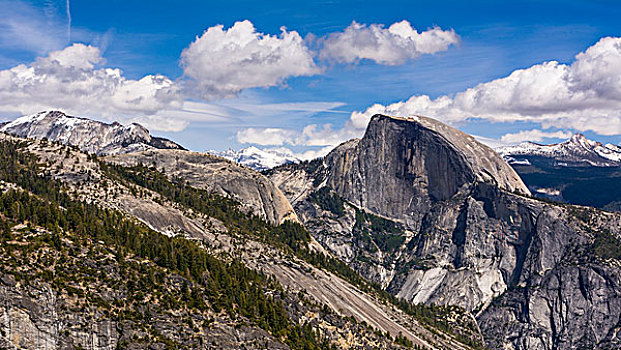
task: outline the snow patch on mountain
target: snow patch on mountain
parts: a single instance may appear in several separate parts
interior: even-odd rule
[[[270,169],[283,164],[292,163],[296,163],[303,160],[291,150],[283,147],[279,148],[271,148],[261,149],[254,146],[251,146],[246,148],[238,150],[229,149],[224,151],[209,151],[207,152],[225,158],[242,165],[259,171]]]
[[[541,157],[550,159],[558,166],[585,166],[608,167],[621,165],[621,147],[611,144],[603,144],[599,142],[587,139],[583,134],[574,134],[569,140],[556,144],[544,145],[531,142],[524,142],[517,145],[500,147],[495,150],[502,155],[509,164],[516,165],[528,165],[531,161],[528,157]]]
[[[116,121],[110,124],[79,117],[69,116],[59,111],[46,111],[35,114],[23,116],[1,126],[0,131],[6,133],[27,138],[47,139],[51,141],[78,147],[84,152],[106,155],[141,151],[156,148],[184,149],[179,145],[166,139],[151,136],[148,130],[139,124],[133,123],[125,127]]]

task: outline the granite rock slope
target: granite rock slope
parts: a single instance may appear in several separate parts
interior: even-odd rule
[[[379,283],[392,293],[411,302],[458,305],[475,314],[489,347],[497,349],[613,348],[619,344],[620,311],[619,280],[621,273],[616,247],[620,244],[621,216],[588,208],[551,204],[532,199],[525,185],[500,156],[468,135],[428,118],[398,118],[376,115],[372,119],[363,138],[349,141],[339,146],[323,159],[278,167],[267,173],[294,205],[297,214],[318,241],[368,279]]]
[[[43,140],[31,140],[24,143],[24,150],[37,156],[45,175],[62,182],[71,196],[108,209],[118,210],[161,233],[198,242],[203,248],[226,261],[233,257],[240,259],[247,267],[269,274],[285,288],[277,294],[282,299],[290,319],[297,324],[309,324],[325,339],[339,348],[350,349],[400,349],[404,348],[385,335],[401,336],[424,348],[471,349],[455,339],[454,335],[432,328],[335,275],[294,257],[290,253],[236,232],[230,232],[222,222],[170,201],[155,192],[121,181],[102,170],[101,159],[65,146]],[[79,274],[66,277],[68,289],[74,295],[58,294],[55,282],[40,278],[47,275],[41,265],[42,248],[28,248],[34,237],[30,230],[40,232],[39,228],[23,225],[25,230],[15,227],[11,246],[22,247],[20,255],[1,253],[0,257],[10,261],[0,271],[0,348],[66,349],[112,349],[124,343],[128,349],[146,348],[167,348],[160,343],[170,340],[190,348],[220,348],[233,349],[254,348],[287,349],[280,338],[273,336],[251,323],[208,310],[204,314],[173,309],[169,314],[150,313],[149,332],[145,332],[142,317],[133,323],[123,323],[97,305],[99,298],[121,305],[129,293],[122,284],[138,285],[120,272],[114,248],[95,240],[77,246],[77,240],[68,236],[63,239],[68,255],[56,254],[53,258],[63,262],[54,265],[59,272],[77,266]],[[176,294],[183,290],[183,277],[170,273],[171,282],[162,283],[163,293]],[[150,263],[142,260],[124,259],[143,275]],[[144,290],[140,295],[152,302],[156,290]],[[21,142],[25,140],[0,134],[0,141]],[[18,283],[10,275],[29,274]],[[3,183],[1,188],[16,188],[13,184]],[[83,313],[84,305],[90,305],[87,314]],[[194,327],[186,326],[190,317]],[[164,334],[168,340],[157,335]]]
[[[141,164],[148,165],[153,165],[158,169],[163,170],[168,176],[183,178],[192,186],[233,198],[240,202],[249,212],[259,216],[274,224],[279,224],[287,220],[298,221],[297,217],[292,207],[287,199],[281,192],[269,179],[257,172],[234,163],[223,158],[204,153],[179,150],[152,149],[148,151],[119,154],[106,157],[106,161],[126,166]]]
[[[159,169],[163,168],[172,176],[180,176],[195,186],[234,198],[242,203],[248,212],[262,217],[274,224],[279,224],[286,220],[298,220],[289,202],[271,182],[257,172],[237,165],[223,158],[204,153],[191,152],[170,140],[151,136],[148,130],[139,124],[124,126],[116,122],[109,124],[85,118],[69,116],[59,111],[46,111],[28,116],[24,116],[1,126],[0,131],[17,137],[46,140],[76,147],[82,151],[101,156],[109,156],[111,161],[117,160],[124,164],[136,164],[157,165]]]

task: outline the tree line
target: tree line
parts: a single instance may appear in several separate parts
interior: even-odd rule
[[[209,254],[195,242],[182,238],[163,235],[115,210],[102,208],[92,203],[72,199],[59,181],[45,175],[43,169],[39,166],[37,157],[23,149],[26,143],[1,140],[0,145],[0,180],[17,185],[20,189],[10,189],[0,193],[0,206],[3,240],[10,239],[12,225],[26,222],[34,226],[40,226],[52,231],[57,240],[65,232],[70,232],[84,238],[103,242],[118,252],[150,260],[191,280],[204,286],[205,295],[195,295],[193,307],[207,307],[199,301],[206,299],[216,312],[224,310],[232,316],[239,315],[245,317],[295,349],[330,349],[330,345],[325,341],[321,341],[311,328],[292,323],[281,301],[274,298],[268,291],[282,290],[281,286],[261,273],[247,268],[239,261],[224,262]],[[207,202],[211,204],[205,210],[215,217],[226,218],[229,224],[239,223],[239,230],[249,230],[261,221],[252,217],[243,217],[233,209],[237,204],[225,198],[197,193],[182,186],[181,192],[170,192],[169,196],[194,206]],[[144,187],[153,187],[162,182],[161,177],[157,177]]]

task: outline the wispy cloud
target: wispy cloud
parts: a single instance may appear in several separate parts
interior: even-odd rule
[[[70,45],[72,41],[76,41],[88,43],[100,43],[106,39],[106,33],[100,34],[84,28],[73,28],[70,6],[70,0],[60,4],[53,1],[46,0],[41,7],[34,6],[25,1],[3,0],[2,5],[2,13],[0,13],[0,54],[22,57],[44,56],[52,51],[60,50]]]
[[[70,6],[70,0],[67,0],[66,2],[66,6],[67,26],[67,42],[70,43],[71,41],[71,22],[72,22]]]
[[[264,103],[257,99],[249,99],[235,98],[219,102],[184,101],[181,108],[174,110],[167,110],[157,113],[161,115],[166,115],[173,119],[177,119],[195,123],[209,123],[214,127],[218,125],[233,128],[239,125],[264,125],[278,122],[282,125],[287,123],[286,118],[292,119],[297,118],[304,119],[318,113],[329,113],[348,114],[348,112],[336,110],[345,104],[341,102],[324,102],[320,101],[306,102]],[[257,130],[264,129],[258,126]]]
[[[0,46],[3,50],[12,51],[30,52],[39,55],[45,54],[53,50],[61,49],[66,43],[64,37],[64,30],[59,19],[53,11],[43,11],[39,9],[22,2],[14,1],[8,1],[3,4],[2,16],[0,14]]]

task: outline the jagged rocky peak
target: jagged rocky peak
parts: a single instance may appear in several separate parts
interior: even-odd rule
[[[500,147],[496,150],[512,165],[531,165],[532,161],[544,161],[556,166],[585,166],[606,167],[617,166],[621,165],[621,147],[611,144],[606,144],[588,139],[583,135],[578,133],[573,135],[569,139],[560,143],[546,145],[530,142],[524,142],[517,145]]]
[[[46,111],[35,114],[23,116],[3,125],[0,131],[21,137],[41,139],[45,138],[51,141],[58,142],[69,145],[76,146],[84,151],[101,155],[125,153],[156,148],[165,149],[183,149],[183,147],[167,139],[151,136],[148,130],[140,124],[134,123],[127,126],[122,125],[116,121],[110,124],[84,118],[67,115],[59,111]]]
[[[398,217],[415,207],[421,198],[429,198],[432,202],[450,198],[463,188],[476,182],[491,184],[507,191],[528,194],[527,188],[512,168],[492,149],[478,142],[471,136],[431,118],[421,117],[406,118],[375,115],[371,119],[363,139],[348,142],[338,147],[327,156],[325,162],[329,171],[328,184],[339,193],[346,194],[347,199],[360,206],[391,217]],[[387,204],[399,204],[387,209]]]

